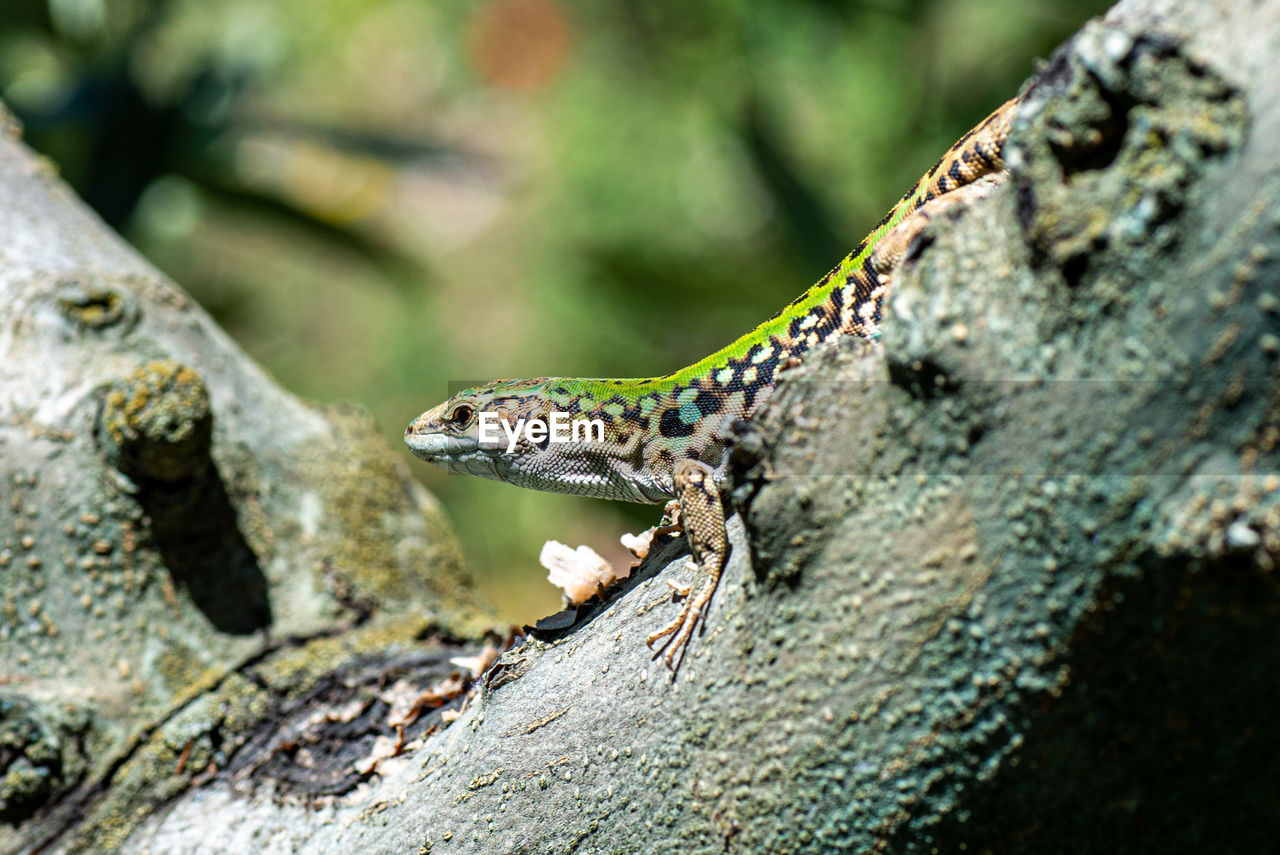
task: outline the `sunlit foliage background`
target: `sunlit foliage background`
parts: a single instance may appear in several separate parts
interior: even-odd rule
[[[0,93],[26,125],[27,136],[106,220],[192,293],[282,384],[316,401],[355,401],[370,410],[397,450],[404,425],[459,381],[535,375],[642,376],[666,372],[706,354],[766,317],[832,266],[956,137],[1011,94],[1055,45],[1108,4],[1103,0],[430,0],[6,0],[0,7]],[[544,539],[587,544],[619,558],[618,534],[653,523],[657,510],[536,493],[435,471],[405,454],[407,463],[447,506],[484,591],[514,620],[530,622],[559,605],[536,560]]]

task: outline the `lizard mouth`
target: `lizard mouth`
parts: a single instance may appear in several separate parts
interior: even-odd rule
[[[464,436],[458,437],[441,434],[421,434],[406,432],[405,441],[414,455],[433,462],[438,460],[451,458],[480,450],[477,438]]]
[[[406,431],[405,441],[412,453],[421,459],[450,470],[494,480],[503,480],[510,469],[511,463],[498,454],[496,449],[490,450],[483,449],[476,437],[456,437],[438,433],[418,434]]]

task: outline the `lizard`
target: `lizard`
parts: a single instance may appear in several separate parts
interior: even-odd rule
[[[847,336],[878,340],[882,304],[894,271],[927,221],[948,206],[983,196],[1007,175],[1002,152],[1019,99],[1010,99],[957,141],[836,267],[765,322],[716,352],[678,371],[645,379],[542,378],[494,381],[458,392],[409,423],[404,439],[414,455],[448,469],[539,490],[642,503],[668,503],[672,520],[685,531],[701,583],[697,590],[671,585],[683,598],[683,606],[672,621],[646,639],[649,646],[666,637],[656,653],[674,673],[698,621],[704,621],[730,551],[721,492],[727,487],[728,443],[722,430],[730,420],[749,420],[772,392],[782,372],[800,363],[809,351]],[[493,431],[482,431],[481,418],[548,422],[555,412],[576,419],[599,419],[605,431],[573,442],[552,442],[549,435],[526,432],[493,438]]]

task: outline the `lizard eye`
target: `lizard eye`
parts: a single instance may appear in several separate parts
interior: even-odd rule
[[[474,408],[467,404],[460,404],[451,411],[447,418],[447,422],[458,427],[462,427],[468,424],[471,420],[474,414]]]

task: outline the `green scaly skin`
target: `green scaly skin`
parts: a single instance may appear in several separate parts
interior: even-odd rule
[[[416,456],[449,469],[540,490],[638,502],[679,501],[683,524],[705,580],[697,595],[689,599],[675,622],[649,638],[650,643],[670,634],[665,661],[672,667],[714,592],[728,549],[719,489],[724,486],[727,457],[721,428],[732,419],[748,420],[772,392],[780,372],[799,363],[810,350],[848,335],[874,339],[878,334],[882,302],[892,270],[931,213],[942,206],[979,195],[1003,174],[1002,150],[1017,100],[1010,100],[958,141],[838,266],[767,321],[720,350],[677,372],[647,379],[544,378],[496,381],[463,391],[415,419],[406,430],[406,442]],[[531,442],[522,436],[510,451],[505,434],[497,444],[480,442],[478,415],[486,411],[515,424],[520,418],[550,421],[552,412],[567,413],[571,419],[601,419],[605,428],[604,441]]]

